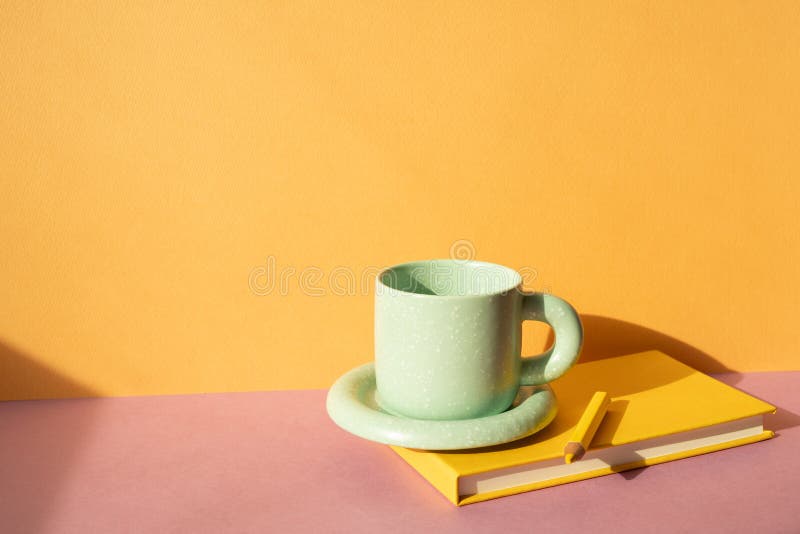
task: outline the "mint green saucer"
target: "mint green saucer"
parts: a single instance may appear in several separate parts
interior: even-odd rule
[[[552,391],[548,386],[521,387],[512,407],[500,414],[472,419],[442,421],[413,419],[391,414],[381,409],[376,402],[376,386],[374,366],[371,362],[351,370],[336,381],[329,391],[327,398],[327,411],[332,420],[344,430],[366,439],[386,444],[426,450],[448,450],[478,448],[513,441],[532,434],[542,429],[552,421],[557,411],[556,400]]]

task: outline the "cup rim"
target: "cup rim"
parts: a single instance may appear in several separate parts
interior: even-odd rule
[[[422,298],[441,299],[460,299],[483,298],[504,295],[514,290],[519,291],[522,281],[521,275],[515,270],[509,267],[495,263],[477,260],[461,260],[450,258],[440,258],[434,259],[418,260],[400,263],[382,269],[376,276],[376,284],[382,287],[382,290],[392,294]],[[434,262],[446,262],[458,265],[461,264],[477,265],[503,271],[509,274],[514,283],[508,286],[489,293],[470,294],[460,295],[442,295],[422,293],[417,293],[395,288],[386,284],[381,280],[384,274],[395,269],[417,265],[429,264]]]

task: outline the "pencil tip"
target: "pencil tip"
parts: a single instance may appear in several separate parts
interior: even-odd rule
[[[569,442],[564,449],[564,455],[565,463],[569,464],[582,458],[585,452],[584,447],[580,443],[576,442]]]

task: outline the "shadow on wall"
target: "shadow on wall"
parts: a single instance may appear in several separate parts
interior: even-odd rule
[[[90,437],[99,403],[91,399],[53,400],[45,402],[34,400],[10,400],[67,397],[97,397],[97,392],[40,364],[32,357],[0,340],[0,400],[8,402],[0,402],[0,481],[0,517],[4,532],[40,532],[46,530],[61,488],[68,483],[70,468]]]
[[[73,379],[60,375],[55,371],[37,362],[34,358],[11,346],[0,338],[0,401],[13,400],[97,397],[97,392]]]
[[[608,317],[582,314],[581,319],[584,329],[584,343],[580,361],[585,362],[651,350],[658,350],[704,373],[730,373],[734,371],[704,352],[689,344],[663,333],[632,323]],[[552,330],[548,336],[547,347],[553,343]]]

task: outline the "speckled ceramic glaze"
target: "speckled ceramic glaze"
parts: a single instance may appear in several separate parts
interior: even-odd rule
[[[445,421],[414,419],[394,415],[383,411],[375,400],[376,387],[374,365],[369,363],[352,370],[337,380],[330,390],[327,399],[327,409],[333,421],[346,430],[363,438],[382,443],[420,449],[437,450],[469,449],[509,442],[532,434],[548,425],[556,415],[556,400],[549,387],[521,387],[511,409],[499,414],[481,418]]]
[[[523,293],[520,289],[522,279],[516,271],[502,266],[478,261],[430,260],[399,265],[386,270],[377,277],[375,305],[375,366],[378,402],[385,411],[416,419],[443,420],[472,419],[497,414],[507,409],[515,398],[520,385],[540,385],[558,378],[574,364],[578,356],[582,340],[582,329],[577,313],[568,303],[555,296],[539,293]],[[520,359],[522,320],[544,321],[552,326],[556,342],[550,352],[534,358]]]
[[[556,399],[546,384],[564,374],[576,361],[582,344],[582,327],[576,311],[567,303],[554,295],[521,292],[521,276],[512,269],[480,261],[430,260],[399,265],[384,271],[377,276],[375,304],[375,362],[356,368],[339,379],[328,393],[327,412],[339,426],[361,437],[388,444],[425,449],[464,449],[503,443],[532,434],[550,423],[556,412]],[[547,353],[531,358],[520,358],[522,320],[546,321],[554,330],[555,343]]]

